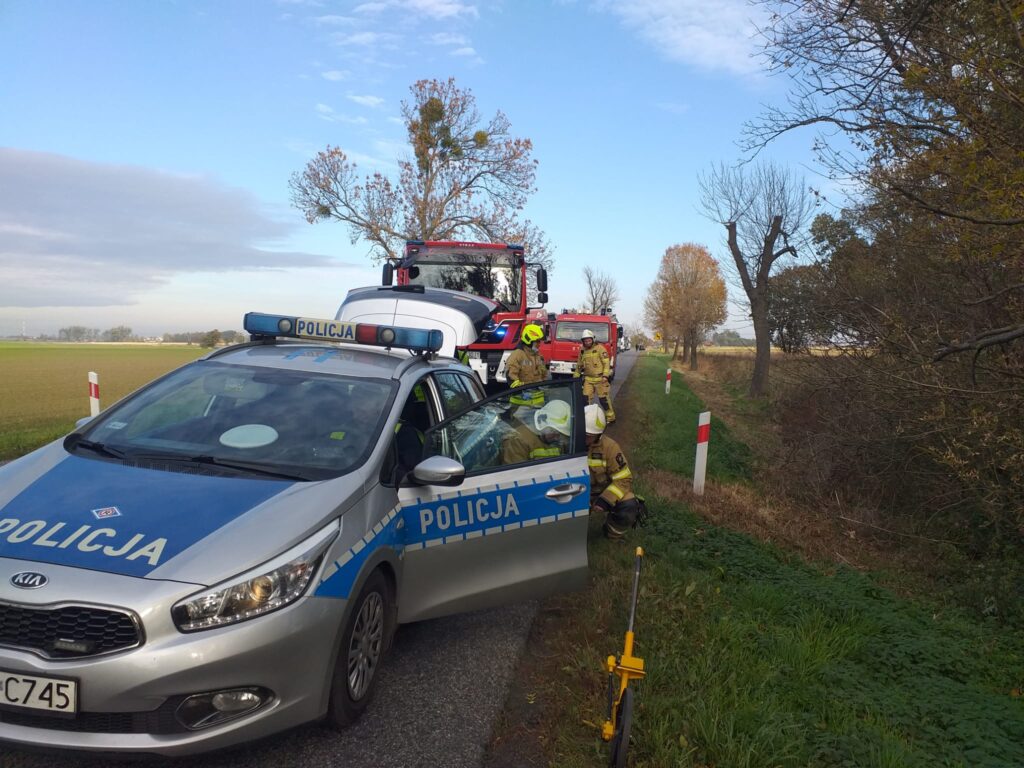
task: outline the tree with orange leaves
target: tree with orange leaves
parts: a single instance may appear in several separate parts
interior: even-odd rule
[[[674,344],[673,357],[677,354],[682,343],[685,358],[689,357],[691,370],[697,369],[697,345],[708,331],[726,319],[726,287],[717,263],[706,247],[692,242],[670,246],[664,253],[657,277],[649,289],[645,302],[645,318],[648,325],[661,333],[667,349],[670,339]]]

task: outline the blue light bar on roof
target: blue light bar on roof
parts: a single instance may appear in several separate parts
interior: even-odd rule
[[[243,326],[246,332],[258,337],[283,337],[309,339],[436,352],[443,346],[443,331],[436,329],[422,329],[361,323],[354,323],[332,320],[276,315],[251,312],[245,315]]]

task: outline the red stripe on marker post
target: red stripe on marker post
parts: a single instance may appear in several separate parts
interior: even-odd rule
[[[666,373],[665,386],[665,394],[667,395],[670,393],[672,369],[668,368]]]
[[[100,413],[100,402],[98,374],[95,372],[88,372],[89,391],[90,411],[90,416],[95,417]]]
[[[693,486],[694,494],[703,495],[707,462],[708,446],[710,435],[710,412],[701,412],[698,421],[697,440]]]

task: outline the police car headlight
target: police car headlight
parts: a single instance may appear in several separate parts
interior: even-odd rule
[[[189,632],[213,628],[250,619],[266,614],[290,604],[303,595],[317,572],[327,550],[338,534],[340,524],[336,521],[306,541],[275,559],[226,583],[180,601],[172,609],[172,617],[179,631]]]

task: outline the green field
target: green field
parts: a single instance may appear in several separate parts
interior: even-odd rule
[[[89,414],[88,371],[99,373],[101,406],[105,408],[149,381],[196,358],[207,351],[196,346],[96,344],[59,344],[20,342],[0,342],[0,368],[4,383],[3,399],[0,403],[0,460],[15,458],[48,442],[71,430],[76,420]]]

